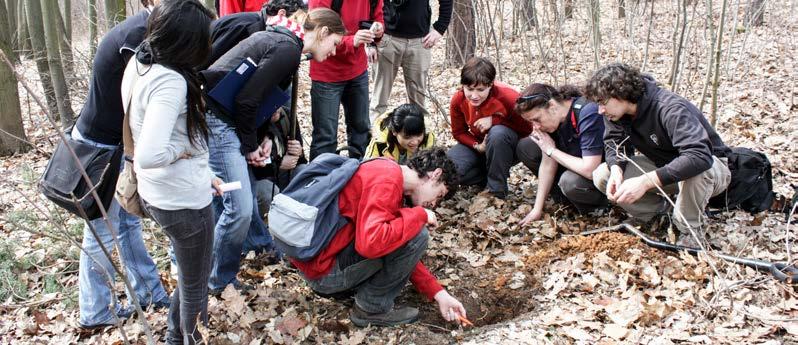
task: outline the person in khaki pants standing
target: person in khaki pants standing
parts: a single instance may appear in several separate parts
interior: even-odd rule
[[[409,102],[424,107],[427,79],[427,73],[430,67],[431,49],[444,34],[450,22],[452,11],[452,0],[439,0],[439,12],[437,21],[430,27],[432,12],[428,0],[391,0],[385,2],[384,13],[386,32],[378,46],[378,61],[371,110],[371,119],[375,118],[386,111],[394,80],[400,67],[402,68]]]
[[[637,219],[645,221],[666,213],[671,206],[660,193],[658,187],[670,195],[677,194],[672,221],[680,233],[677,244],[689,247],[698,247],[689,229],[692,228],[703,241],[702,220],[709,199],[725,191],[731,179],[726,156],[730,151],[697,107],[686,99],[658,86],[655,80],[649,76],[643,75],[634,67],[620,63],[612,63],[597,70],[587,83],[585,93],[587,98],[599,104],[599,114],[604,115],[604,138],[606,163],[601,164],[592,174],[594,184],[601,191],[605,192],[610,201],[619,205]],[[623,143],[631,144],[641,154],[628,157],[620,152],[624,150]]]

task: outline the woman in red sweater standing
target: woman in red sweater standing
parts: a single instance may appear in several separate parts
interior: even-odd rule
[[[369,97],[366,46],[382,36],[384,31],[383,0],[350,0],[337,2],[340,8],[333,8],[335,0],[309,0],[309,9],[320,7],[331,8],[340,14],[348,33],[338,46],[335,54],[322,62],[310,61],[312,123],[313,129],[310,156],[311,160],[322,153],[335,152],[337,144],[339,109],[343,105],[347,134],[348,145],[358,152],[349,151],[350,157],[361,158],[369,141],[370,122],[369,117]],[[380,22],[373,32],[360,27],[370,27],[370,22]]]
[[[519,93],[511,87],[495,80],[496,70],[491,62],[482,57],[471,57],[461,70],[461,89],[456,92],[450,103],[450,111],[452,135],[459,142],[446,153],[456,163],[461,185],[486,185],[486,189],[497,198],[505,199],[508,190],[507,181],[510,168],[518,162],[515,153],[518,140],[529,135],[532,129],[529,123],[515,113],[514,109]]]

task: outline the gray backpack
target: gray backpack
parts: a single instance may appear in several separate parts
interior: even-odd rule
[[[327,246],[333,237],[348,221],[340,214],[338,203],[339,194],[357,170],[361,163],[359,160],[330,153],[324,153],[317,157],[295,176],[281,194],[274,196],[268,215],[269,230],[278,249],[288,256],[301,261],[307,261],[317,256],[320,251]]]

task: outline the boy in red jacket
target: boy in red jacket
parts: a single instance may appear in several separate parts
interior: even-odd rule
[[[349,221],[317,256],[309,261],[291,260],[314,291],[322,295],[332,295],[354,291],[355,301],[350,317],[355,326],[391,326],[415,322],[418,318],[418,308],[394,305],[394,301],[409,279],[422,294],[437,302],[442,316],[449,321],[459,321],[458,316],[467,317],[463,304],[446,292],[420,260],[426,250],[429,237],[428,228],[437,227],[436,215],[431,211],[441,199],[454,194],[457,184],[457,176],[454,165],[447,157],[443,149],[421,150],[409,160],[408,165],[399,165],[393,161],[381,159],[363,163],[338,196],[340,212]],[[414,207],[403,207],[404,199],[409,200]]]
[[[498,198],[505,199],[508,190],[507,181],[510,168],[518,161],[515,156],[516,146],[520,138],[528,136],[531,132],[531,125],[513,111],[519,93],[508,85],[495,81],[496,71],[492,63],[485,58],[471,57],[461,70],[461,89],[456,92],[450,103],[450,116],[453,137],[459,142],[446,153],[456,163],[461,185],[486,185],[487,190]]]

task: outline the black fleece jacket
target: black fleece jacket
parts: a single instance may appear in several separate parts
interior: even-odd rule
[[[241,12],[222,17],[213,21],[211,25],[211,30],[212,52],[206,65],[198,70],[206,69],[223,55],[239,43],[253,34],[262,31],[266,29],[265,21],[259,12]]]
[[[425,37],[429,32],[432,12],[429,3],[430,0],[403,0],[401,6],[397,6],[386,0],[384,6],[384,12],[386,31],[389,35],[409,39]],[[439,4],[439,11],[437,21],[431,26],[441,34],[444,34],[448,27],[451,19],[453,6],[453,0],[438,0]]]
[[[632,146],[654,162],[658,168],[656,172],[662,184],[666,185],[685,180],[697,175],[711,168],[713,161],[712,156],[725,157],[729,150],[698,108],[686,99],[658,86],[652,78],[645,76],[645,92],[637,102],[637,111],[634,117],[626,115],[617,122],[610,121],[604,117],[605,131],[604,137],[606,158],[608,166],[617,165],[625,169],[627,163],[621,159],[616,151],[616,145],[622,143],[626,139]]]
[[[210,97],[204,97],[211,108],[219,115],[232,121],[241,142],[241,153],[246,154],[256,150],[258,145],[256,122],[257,110],[260,104],[276,86],[285,88],[291,83],[291,77],[296,71],[300,63],[300,59],[303,43],[292,33],[286,29],[279,27],[271,27],[263,31],[255,33],[235,46],[223,55],[206,70],[201,73],[205,81],[204,90],[210,90],[230,71],[237,67],[246,58],[250,58],[256,62],[257,69],[237,95],[235,101],[235,108],[232,114],[223,112]]]

